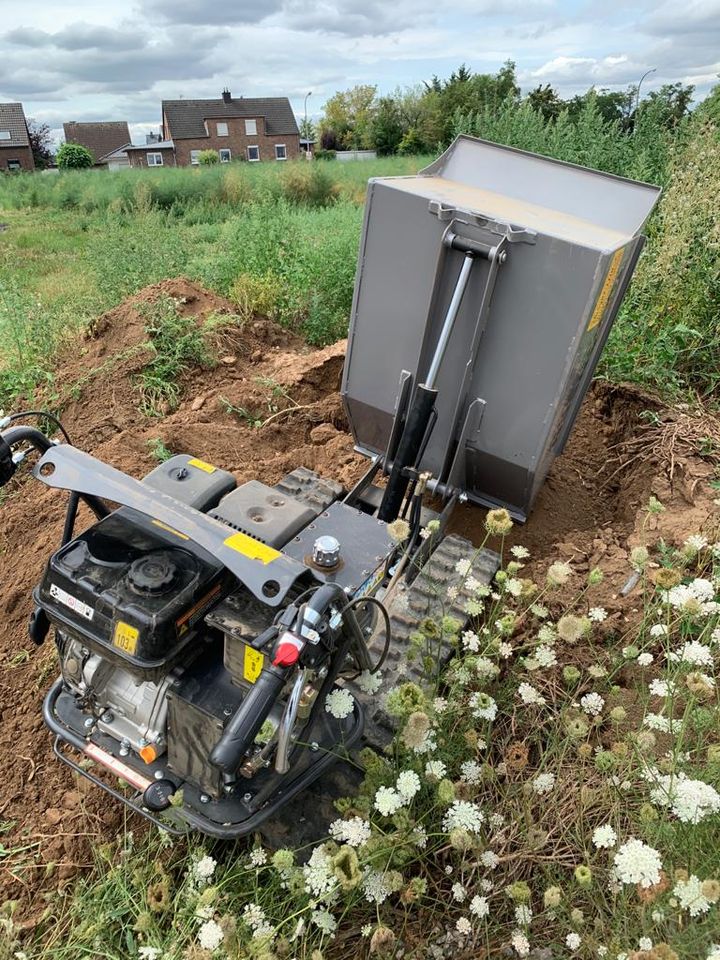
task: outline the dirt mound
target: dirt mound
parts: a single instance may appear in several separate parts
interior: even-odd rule
[[[265,320],[239,324],[231,303],[182,278],[151,286],[99,319],[82,342],[73,344],[60,360],[54,389],[61,398],[64,421],[76,445],[132,475],[142,476],[158,463],[153,451],[187,452],[234,472],[239,482],[255,478],[271,483],[301,464],[350,486],[367,466],[354,451],[338,392],[345,342],[315,352],[286,331]],[[43,890],[61,888],[91,860],[91,845],[115,834],[123,820],[123,811],[56,762],[41,717],[41,699],[57,669],[51,642],[37,650],[26,636],[32,589],[60,536],[65,498],[37,483],[18,480],[8,488],[0,510],[0,554],[3,559],[0,599],[4,628],[0,642],[0,761],[4,775],[0,814],[5,855],[0,880],[0,900],[19,899],[30,922],[44,910]],[[598,385],[587,400],[564,455],[556,462],[529,523],[514,531],[514,539],[530,547],[535,565],[560,557],[571,560],[579,576],[600,561],[617,572],[608,579],[606,594],[616,598],[617,617],[625,616],[619,591],[629,573],[628,552],[643,523],[641,508],[653,491],[668,509],[653,521],[668,539],[697,530],[710,510],[712,493],[704,482],[713,468],[698,457],[684,456],[671,480],[652,448],[638,461],[624,447],[636,438],[642,411],[658,407],[653,399],[627,388]],[[137,378],[152,355],[145,329],[145,306],[164,296],[173,297],[181,314],[202,324],[212,317],[211,335],[218,362],[212,369],[191,368],[182,377],[179,407],[167,416],[154,418],[139,414]],[[455,529],[481,542],[484,512],[466,505],[454,516]]]

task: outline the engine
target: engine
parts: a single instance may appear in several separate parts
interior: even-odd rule
[[[240,793],[245,798],[270,792],[269,773],[285,775],[296,736],[310,721],[319,693],[337,677],[339,662],[329,677],[341,628],[340,617],[304,622],[302,599],[327,584],[349,601],[371,594],[385,574],[393,548],[384,523],[338,500],[342,488],[306,470],[295,471],[273,488],[254,480],[237,488],[231,475],[185,455],[172,458],[143,479],[154,495],[169,496],[201,511],[222,527],[236,547],[261,565],[284,552],[308,572],[294,585],[279,613],[241,585],[221,561],[170,525],[127,506],[120,507],[58,550],[51,558],[34,595],[37,610],[54,625],[64,690],[55,707],[62,723],[146,775],[148,781],[190,786],[202,804],[218,805],[218,819],[229,820],[221,804]],[[264,699],[261,725],[242,714],[244,704]],[[347,558],[341,556],[340,539],[363,543]],[[356,625],[369,632],[370,612],[358,610]],[[301,663],[295,663],[301,646],[307,646]],[[331,735],[342,741],[345,732],[338,728]],[[257,788],[249,793],[247,784],[254,779]],[[243,731],[240,743],[231,728]]]

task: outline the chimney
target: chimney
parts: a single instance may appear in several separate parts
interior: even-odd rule
[[[225,88],[222,92],[222,98],[225,103],[230,103],[232,98],[229,89]]]

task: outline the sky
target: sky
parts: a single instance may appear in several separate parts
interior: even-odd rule
[[[308,116],[317,119],[328,96],[359,83],[376,84],[380,94],[450,73],[464,62],[475,72],[495,72],[506,59],[514,59],[523,92],[546,82],[568,97],[591,86],[618,90],[637,83],[647,70],[656,70],[643,81],[642,93],[675,81],[696,85],[696,100],[707,94],[720,75],[720,0],[637,0],[632,4],[607,0],[451,0],[231,0],[67,0],[0,0],[0,101],[20,100],[28,117],[49,124],[57,141],[65,121],[129,120],[134,142],[143,142],[145,133],[159,128],[161,99],[218,97],[225,86],[236,96],[288,96],[299,118],[303,116],[306,93]]]

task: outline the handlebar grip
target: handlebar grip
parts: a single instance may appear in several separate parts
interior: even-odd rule
[[[210,762],[225,774],[235,774],[244,755],[252,745],[258,733],[284,686],[289,672],[287,668],[280,668],[273,665],[263,671],[253,687],[247,694],[226,727],[220,739],[210,754]]]

